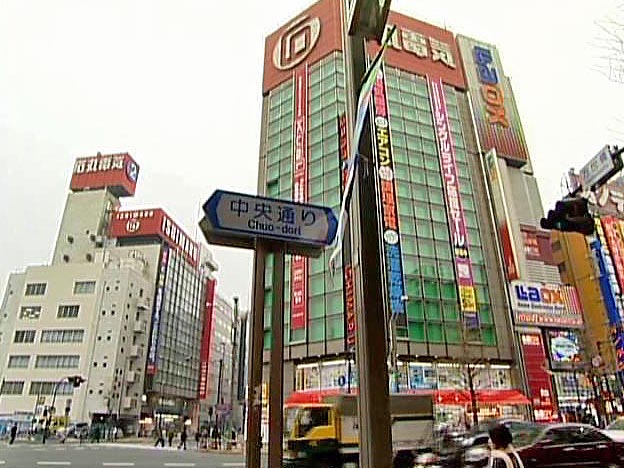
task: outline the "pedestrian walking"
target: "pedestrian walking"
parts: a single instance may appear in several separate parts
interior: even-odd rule
[[[199,429],[195,432],[196,447],[199,451],[200,446],[201,434]]]
[[[183,448],[185,451],[187,448],[186,444],[187,440],[187,431],[186,426],[183,426],[182,433],[181,431],[180,438],[180,444],[178,445],[178,449]]]
[[[170,426],[167,432],[168,443],[169,447],[172,447],[172,444],[175,434],[172,428]]]
[[[522,460],[512,445],[513,438],[511,433],[507,427],[499,424],[489,431],[490,443],[489,441],[491,450],[488,467],[493,468],[524,468]]]
[[[156,439],[155,445],[153,446],[157,447],[160,444],[164,449],[165,445],[165,442],[163,434],[163,431],[161,427],[157,427],[155,431]]]
[[[10,431],[10,439],[9,444],[12,445],[15,441],[18,430],[18,428],[16,423],[14,423]]]

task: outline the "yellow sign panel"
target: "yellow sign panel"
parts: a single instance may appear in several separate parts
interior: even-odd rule
[[[461,312],[477,312],[477,305],[475,289],[473,286],[464,286],[460,285],[459,288]]]

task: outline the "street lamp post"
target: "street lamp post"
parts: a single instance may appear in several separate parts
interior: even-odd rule
[[[223,362],[225,351],[225,342],[220,342],[221,351],[221,355],[219,361],[218,379],[217,388],[217,398],[215,412],[215,426],[219,427],[219,415],[218,408],[221,404],[222,397],[221,392],[222,394],[222,382],[223,366]]]

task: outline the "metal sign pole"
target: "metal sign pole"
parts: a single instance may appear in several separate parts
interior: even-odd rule
[[[247,416],[246,468],[259,468],[261,461],[261,448],[262,444],[260,436],[261,415],[262,361],[264,334],[264,278],[267,247],[263,241],[258,240],[256,247],[254,259],[254,271],[253,304],[251,319],[251,342],[249,360],[248,393],[247,399],[248,403]]]
[[[284,352],[283,341],[284,313],[284,249],[281,247],[274,251],[274,262],[272,288],[273,296],[271,328],[271,336],[272,340],[269,385],[269,406],[270,410],[269,427],[269,468],[282,468],[283,443],[283,368]]]

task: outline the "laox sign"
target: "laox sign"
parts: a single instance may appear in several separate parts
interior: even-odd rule
[[[564,305],[565,303],[562,290],[545,287],[538,288],[533,286],[516,285],[514,287],[518,300],[555,305]]]
[[[504,105],[504,96],[502,87],[500,85],[500,80],[499,75],[493,60],[492,52],[488,49],[482,46],[475,46],[473,50],[475,62],[479,79],[482,84],[481,89],[481,95],[486,104],[486,110],[489,117],[488,119],[490,124],[499,124],[506,128],[509,128],[509,123]]]

